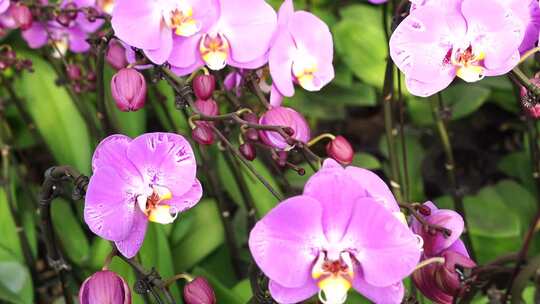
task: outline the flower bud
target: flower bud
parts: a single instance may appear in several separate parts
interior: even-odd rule
[[[250,141],[255,142],[259,140],[259,136],[257,130],[256,130],[252,128],[247,128],[245,133],[244,134],[245,138]],[[243,114],[243,119],[248,122],[254,124],[258,124],[259,119],[257,115],[251,112],[250,112]]]
[[[145,103],[147,87],[146,82],[142,74],[136,70],[131,68],[124,68],[117,72],[111,79],[111,92],[118,108],[122,111],[136,111],[143,107]]]
[[[205,115],[212,116],[218,115],[219,111],[218,106],[216,102],[212,99],[202,100],[204,99],[197,99],[195,103],[195,107],[196,107],[198,111]]]
[[[456,295],[460,293],[462,285],[461,284],[462,281],[461,274],[457,272],[458,266],[462,269],[475,267],[477,265],[471,259],[455,251],[449,250],[443,252],[441,256],[445,259],[444,265],[439,265],[435,271],[435,280],[436,284],[440,290],[444,291],[447,295]]]
[[[211,145],[214,141],[214,134],[211,128],[206,124],[199,124],[193,129],[192,134],[192,136],[194,140],[198,143],[202,145]]]
[[[131,293],[129,288],[125,281],[118,275],[111,271],[105,270],[97,272],[83,282],[79,291],[79,302],[82,304],[106,303],[123,304],[131,304]]]
[[[351,164],[354,157],[354,151],[352,147],[348,141],[342,136],[337,136],[336,138],[327,144],[326,149],[328,156],[334,159],[343,165],[347,165]]]
[[[255,159],[256,157],[256,151],[254,146],[250,143],[245,143],[241,145],[240,144],[239,150],[242,155],[248,160],[251,161]]]
[[[33,20],[32,15],[30,10],[27,6],[22,4],[16,3],[17,4],[13,4],[13,6],[10,10],[11,16],[15,22],[16,25],[22,30],[26,30],[30,28],[32,24]]]
[[[216,304],[216,298],[213,290],[211,286],[207,280],[202,277],[197,277],[192,281],[186,284],[183,291],[183,297],[186,304]]]
[[[80,67],[77,65],[73,64],[69,64],[66,69],[67,74],[70,80],[80,80],[81,78],[82,73]]]
[[[310,129],[308,123],[302,115],[289,107],[275,107],[263,114],[259,121],[259,124],[270,126],[281,126],[289,129],[286,133],[292,138],[298,141],[306,143],[310,138]],[[292,147],[288,140],[276,131],[263,130],[259,134],[264,143],[279,150],[290,150]]]
[[[128,64],[126,57],[126,53],[125,49],[119,41],[115,39],[114,39],[109,42],[107,53],[106,56],[106,60],[114,69],[119,70],[127,66]]]
[[[194,92],[198,99],[200,99],[204,100],[208,99],[213,96],[212,95],[215,89],[215,78],[213,75],[210,74],[206,75],[200,75],[196,76],[193,80],[192,87],[193,85]]]
[[[535,119],[539,119],[540,117],[540,104],[536,104],[526,109],[528,115]]]

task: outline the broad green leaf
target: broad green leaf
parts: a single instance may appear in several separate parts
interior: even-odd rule
[[[191,130],[187,121],[184,116],[180,110],[176,109],[175,104],[175,97],[173,89],[169,86],[165,80],[160,80],[156,85],[158,92],[163,95],[165,99],[165,108],[169,113],[172,118],[174,124],[174,128],[179,132],[183,134],[190,134]],[[159,119],[165,119],[164,117]],[[166,113],[163,113],[164,116]]]
[[[4,187],[0,187],[0,230],[2,235],[0,238],[0,245],[1,247],[9,249],[18,262],[23,263],[25,262],[24,259],[19,238],[17,231],[17,228],[13,219],[9,206],[6,193]]]
[[[32,53],[23,52],[20,56],[32,60],[35,73],[23,72],[19,80],[16,84],[17,92],[24,101],[25,107],[35,122],[38,129],[58,163],[74,166],[84,173],[88,173],[90,169],[90,164],[92,144],[84,120],[65,89],[55,84],[56,77],[54,71],[47,62]]]
[[[252,292],[250,283],[249,279],[244,279],[236,284],[232,289],[232,292],[242,300],[242,303],[246,303],[250,300],[252,296]]]
[[[59,240],[62,245],[63,251],[69,258],[72,261],[76,264],[81,265],[87,262],[89,258],[90,248],[88,241],[81,226],[81,222],[75,215],[69,203],[62,199],[57,199],[52,202],[51,213],[54,229],[55,232]]]
[[[7,248],[0,246],[0,299],[10,303],[23,304],[29,304],[33,303],[33,289],[32,280],[27,267],[20,262],[18,257],[14,256]]]
[[[371,170],[381,169],[381,164],[379,160],[374,156],[370,154],[361,152],[355,154],[355,157],[352,164],[351,165]]]
[[[455,120],[463,118],[471,114],[483,105],[483,103],[487,101],[491,93],[491,89],[477,85],[460,83],[450,87],[442,92],[443,98],[445,105],[450,107],[452,111],[452,119]]]
[[[526,152],[515,152],[508,154],[504,155],[499,161],[497,165],[498,169],[506,174],[510,177],[517,178],[527,189],[533,193],[537,192],[535,184],[533,177],[533,172],[532,168],[529,154]]]
[[[193,219],[193,223],[188,234],[177,244],[171,249],[174,257],[175,268],[177,272],[185,271],[191,268],[207,256],[221,244],[224,240],[224,231],[216,203],[213,199],[203,199],[194,207],[184,213],[190,213]]]
[[[340,11],[343,19],[336,24],[332,29],[334,37],[335,47],[342,60],[347,64],[354,74],[368,84],[380,88],[383,86],[388,48],[384,32],[382,28],[382,14],[380,8],[358,4],[348,6]]]
[[[498,192],[496,187],[489,186],[482,189],[474,196],[466,196],[464,199],[464,205],[471,234],[481,237],[494,238],[512,238],[520,235],[520,222],[519,218],[509,206],[505,203],[504,199]]]
[[[109,270],[113,271],[123,278],[127,283],[131,290],[132,300],[132,304],[144,304],[146,303],[141,295],[140,295],[133,290],[134,285],[136,281],[136,277],[134,272],[128,264],[118,257],[114,257],[110,266]]]
[[[92,271],[96,271],[100,269],[104,266],[104,262],[106,258],[109,254],[113,248],[110,242],[106,240],[99,237],[95,237],[92,242],[90,249],[90,258],[88,263],[87,263],[89,267]]]
[[[537,209],[537,199],[525,188],[513,180],[504,180],[495,185],[495,188],[497,192],[502,198],[505,203],[520,219],[522,235],[529,229],[530,223],[533,219]]]

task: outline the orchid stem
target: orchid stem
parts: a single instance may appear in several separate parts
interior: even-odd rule
[[[443,147],[446,158],[445,169],[446,169],[451,189],[450,193],[454,203],[454,209],[463,217],[465,225],[464,240],[471,253],[471,257],[475,260],[475,253],[471,239],[465,209],[463,203],[463,198],[459,191],[456,178],[455,167],[455,162],[453,150],[447,128],[446,122],[442,119],[441,115],[444,105],[442,94],[439,92],[437,100],[431,100],[432,113],[437,129],[440,140]]]

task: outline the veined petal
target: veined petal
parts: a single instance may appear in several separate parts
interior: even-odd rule
[[[321,224],[322,209],[318,201],[306,196],[296,196],[282,202],[257,223],[250,233],[249,242],[249,247],[253,257],[259,267],[269,278],[282,286],[293,288],[304,286],[308,280],[311,280],[311,267],[317,256],[317,249],[325,242]]]
[[[402,280],[407,276],[411,274],[420,259],[421,251],[417,238],[410,229],[379,203],[371,198],[360,198],[355,201],[355,207],[345,236],[341,242],[347,247],[357,249],[353,253],[362,268],[364,278],[369,284],[380,287],[388,286]]]
[[[292,66],[293,60],[292,55],[295,50],[294,41],[291,35],[286,31],[277,34],[277,36],[270,51],[269,60],[269,66],[274,86],[278,89],[281,94],[288,97],[293,96],[294,90],[292,71]]]
[[[146,183],[164,186],[170,190],[174,196],[181,196],[191,189],[196,176],[196,161],[191,147],[188,141],[180,135],[169,133],[148,133],[135,138],[129,145],[127,152],[127,156],[136,167],[143,177]]]
[[[178,197],[174,196],[169,200],[164,202],[171,207],[170,212],[175,213],[182,212],[192,207],[199,202],[202,197],[203,193],[202,186],[198,179],[195,179],[194,183],[189,191]]]
[[[355,276],[353,282],[353,288],[370,300],[374,303],[389,304],[398,304],[402,302],[404,295],[404,287],[401,281],[398,282],[385,287],[380,287],[374,286],[370,284],[364,280],[361,274]]]
[[[91,231],[97,235],[105,239],[115,241],[121,240],[127,237],[131,231],[135,209],[135,198],[132,190],[122,177],[111,167],[101,167],[91,178],[88,187],[85,199],[84,218]]]
[[[118,249],[125,257],[130,258],[134,257],[142,246],[144,239],[147,227],[148,221],[147,217],[139,210],[136,210],[134,217],[133,226],[131,230],[126,238],[120,241],[114,241]]]
[[[362,188],[366,189],[368,195],[373,198],[387,208],[390,211],[397,212],[401,211],[394,196],[389,188],[386,184],[378,175],[371,171],[361,168],[352,166],[348,166],[345,170]]]
[[[161,41],[160,35],[162,19],[160,1],[152,0],[115,0],[115,6],[113,11],[111,23],[116,36],[128,44],[135,47],[143,49],[156,49],[160,47]]]

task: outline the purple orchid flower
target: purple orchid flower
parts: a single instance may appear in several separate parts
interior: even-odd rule
[[[219,17],[210,27],[203,29],[196,34],[189,37],[179,37],[174,40],[172,53],[168,60],[174,72],[181,76],[186,75],[205,65],[212,70],[219,70],[228,65],[239,68],[255,69],[266,63],[271,41],[276,28],[277,20],[276,14],[272,7],[263,0],[220,0],[217,10],[220,12]]]
[[[169,133],[147,133],[132,139],[123,135],[112,135],[103,140],[95,150],[92,161],[92,165],[94,173],[90,180],[85,202],[84,217],[89,228],[97,235],[105,239],[115,242],[118,249],[126,257],[131,258],[137,253],[143,242],[148,221],[166,224],[173,222],[177,214],[194,206],[202,197],[202,187],[196,176],[196,161],[191,147],[186,139],[180,135]]]
[[[446,237],[439,233],[433,233],[429,231],[414,217],[411,227],[414,232],[421,236],[424,241],[422,260],[438,257],[442,258],[443,262],[430,264],[415,271],[412,277],[415,284],[424,295],[432,300],[442,304],[452,304],[454,295],[458,294],[461,287],[460,275],[456,271],[456,265],[467,268],[471,268],[476,265],[470,258],[466,248],[460,237],[464,230],[464,222],[462,217],[455,211],[438,209],[432,202],[426,202],[423,206],[428,207],[430,211],[430,215],[424,218],[428,223],[438,225],[446,228],[451,231],[451,235]]]
[[[269,61],[270,72],[275,88],[272,93],[289,97],[294,95],[294,83],[297,83],[305,89],[311,91],[318,91],[334,78],[334,69],[332,64],[333,56],[333,46],[332,35],[327,25],[315,15],[305,11],[294,11],[292,0],[285,0],[279,11],[278,18],[278,29],[270,50]],[[272,97],[273,105],[276,106],[280,105],[279,98]]]
[[[173,40],[178,37],[199,37],[199,33],[207,31],[218,19],[220,9],[218,0],[157,0],[153,1],[143,0],[115,0],[111,23],[117,37],[129,45],[143,50],[146,56],[153,62],[157,64],[162,64],[170,57],[173,46]]]
[[[10,0],[0,0],[0,14],[1,14],[7,11],[10,5]]]
[[[54,46],[53,54],[56,57],[61,57],[69,50],[75,53],[81,53],[90,50],[90,45],[86,40],[89,34],[94,32],[100,28],[103,24],[103,20],[97,20],[91,23],[84,14],[78,13],[76,18],[66,26],[58,23],[57,21],[50,21],[45,23],[41,22],[33,22],[29,29],[22,32],[23,37],[31,48],[42,48],[48,41]],[[95,0],[64,0],[61,5],[62,8],[69,4],[74,4],[78,8],[95,6]]]
[[[345,303],[348,288],[352,287],[376,303],[400,303],[404,294],[402,280],[412,272],[419,260],[421,252],[418,239],[394,212],[400,212],[396,202],[387,186],[373,173],[367,170],[355,167],[342,168],[335,160],[328,159],[324,163],[323,168],[310,178],[305,186],[303,195],[293,197],[282,202],[255,225],[249,236],[249,247],[255,261],[261,270],[270,278],[269,289],[273,298],[280,303],[296,303],[309,298],[318,293],[322,303]]]
[[[529,2],[528,10],[522,18],[522,20],[527,20],[527,26],[523,41],[519,49],[521,54],[525,53],[535,47],[536,42],[539,40],[540,28],[540,4],[537,0],[533,0]]]
[[[514,10],[511,1],[473,0],[432,0],[418,7],[397,27],[390,40],[390,51],[392,59],[405,75],[408,89],[414,95],[425,97],[440,91],[448,86],[456,76],[468,82],[478,81],[485,76],[493,76],[505,74],[517,65],[520,59],[519,48],[525,34],[525,25]]]

